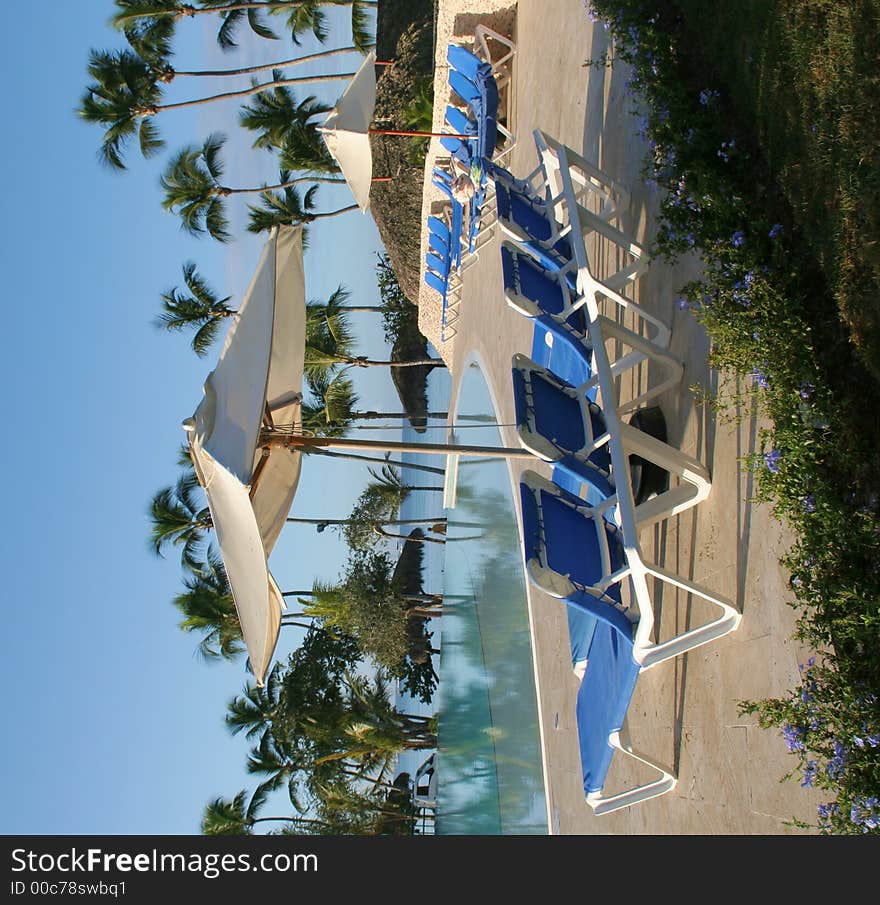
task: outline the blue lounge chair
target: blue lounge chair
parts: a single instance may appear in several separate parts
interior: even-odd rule
[[[612,495],[616,492],[611,476],[611,463],[607,445],[609,435],[602,410],[586,398],[583,391],[559,381],[553,374],[520,354],[513,357],[513,392],[518,436],[522,446],[543,460],[555,463],[554,480],[558,472],[579,489],[584,482],[599,494],[599,500]]]
[[[592,374],[576,387],[524,355],[514,355],[512,363],[517,432],[521,445],[545,461],[554,464],[553,481],[579,497],[586,491],[586,499],[595,504],[620,490],[612,470],[608,447],[611,435],[605,413],[596,403],[595,387],[598,381]],[[663,478],[654,489],[657,494],[649,499],[642,493],[642,485],[633,486],[632,470],[624,477],[635,504],[634,515],[636,523],[643,525],[678,514],[698,504],[708,496],[711,486],[708,473],[701,463],[636,426],[649,420],[636,417],[630,425],[617,421],[617,430],[629,456],[637,456],[635,473],[644,479],[646,463],[650,476]],[[672,488],[662,473],[678,476],[680,482]],[[584,373],[591,366],[587,352],[582,355]],[[652,478],[647,486],[656,483]]]
[[[449,248],[447,243],[443,241],[443,239],[434,233],[429,231],[428,244],[430,250],[442,258],[449,259]]]
[[[449,227],[449,237],[448,244],[450,251],[450,268],[456,271],[460,269],[462,261],[462,237],[464,225],[464,210],[462,205],[453,195],[449,183],[445,179],[435,175],[432,183],[443,192],[450,201],[451,209],[451,223]]]
[[[633,643],[633,658],[645,669],[724,636],[738,628],[741,617],[732,603],[704,587],[642,559],[636,540],[625,548],[621,533],[605,516],[621,499],[616,492],[594,506],[534,472],[523,472],[520,484],[523,521],[523,543],[526,569],[532,583],[554,596],[630,633]],[[661,642],[653,642],[654,616],[652,600],[642,579],[647,575],[704,599],[721,610],[717,618]],[[621,595],[621,584],[628,578],[633,602],[629,606]],[[639,578],[638,587],[634,579],[638,572]]]
[[[594,507],[532,471],[525,471],[520,482],[524,558],[531,583],[597,619],[590,646],[586,671],[579,691],[577,709],[585,794],[588,802],[597,814],[606,813],[668,792],[676,783],[673,772],[633,750],[624,737],[623,723],[640,671],[736,630],[741,617],[732,604],[701,587],[641,559],[638,550],[625,546],[620,532],[604,515],[616,501],[612,495]],[[719,618],[663,642],[653,643],[654,614],[649,594],[641,593],[634,579],[637,564],[642,579],[646,573],[716,604],[723,611]],[[603,792],[612,757],[616,749],[658,770],[660,778],[608,797]],[[632,578],[632,606],[622,598],[621,583]]]
[[[476,122],[469,117],[464,111],[451,105],[447,105],[445,115],[445,120],[452,130],[459,134],[477,136],[478,127]]]
[[[467,78],[472,82],[474,81],[481,65],[485,62],[463,46],[453,43],[449,43],[447,50],[447,60],[452,67]]]
[[[536,195],[520,184],[512,183],[501,177],[495,183],[499,222],[504,232],[515,242],[541,260],[544,267],[562,269],[570,265],[573,259],[570,231],[572,223],[565,214],[566,208],[553,182],[545,176],[543,197]],[[644,271],[648,260],[643,248],[622,231],[609,223],[606,214],[596,214],[577,202],[577,228],[585,234],[594,233],[615,244],[629,261],[612,273],[598,277],[591,266],[589,275],[598,283],[605,294],[615,293],[621,299],[620,291]]]
[[[502,267],[506,300],[515,310],[528,317],[548,315],[557,320],[566,321],[577,330],[586,331],[585,298],[577,292],[574,264],[570,261],[562,266],[548,266],[547,254],[536,257],[528,245],[528,254],[521,246],[505,241],[501,247]],[[631,311],[654,330],[651,341],[658,352],[668,346],[670,335],[668,326],[636,303],[614,291],[603,287],[601,294],[621,307]],[[644,354],[632,360],[631,364],[644,359]]]
[[[533,319],[534,328],[531,358],[535,363],[549,370],[561,380],[570,385],[576,387],[587,384],[593,375],[592,358],[592,350],[588,338],[576,327],[565,321],[561,322],[547,315],[541,315]],[[587,389],[586,394],[591,401],[595,401],[596,393],[595,389]]]
[[[458,306],[460,302],[461,285],[458,276],[453,270],[450,250],[433,231],[429,236],[429,250],[425,258],[424,282],[440,294],[442,301],[441,328],[441,340],[454,336],[456,331],[454,324],[458,317]],[[441,228],[446,226],[438,218],[434,218]]]
[[[430,215],[427,220],[429,231],[444,241],[448,247],[450,240],[450,230],[446,223],[441,219],[434,215]]]
[[[496,180],[495,193],[498,221],[505,233],[540,261],[545,268],[553,270],[563,269],[569,266],[572,259],[572,251],[569,241],[544,201],[522,192],[517,191],[508,184]]]
[[[455,70],[450,70],[448,80],[451,88],[459,97],[475,114],[476,120],[482,112],[479,108],[481,101],[480,91],[473,81],[463,74]]]

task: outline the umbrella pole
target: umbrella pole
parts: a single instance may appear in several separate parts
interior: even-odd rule
[[[401,136],[422,137],[441,137],[455,138],[463,140],[476,138],[474,135],[442,132],[418,131],[392,130],[369,128],[368,130],[369,134],[377,134]]]
[[[534,460],[535,456],[519,447],[500,447],[435,443],[413,443],[378,440],[366,440],[290,435],[281,436],[271,435],[265,438],[268,445],[295,448],[361,449],[388,452],[404,452],[452,455]]]

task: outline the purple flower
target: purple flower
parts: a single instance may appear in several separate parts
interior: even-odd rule
[[[805,400],[810,398],[815,389],[815,386],[809,383],[805,382],[801,386],[799,393],[800,397]]]
[[[868,736],[867,736],[865,740],[870,747],[875,748],[880,746],[880,735],[873,734]]]
[[[701,105],[708,106],[712,101],[720,96],[716,90],[704,89],[699,94],[699,101]]]
[[[689,304],[687,300],[682,297],[678,297],[676,301],[676,305],[679,310],[686,310],[689,308]]]
[[[749,375],[761,388],[765,389],[769,388],[770,384],[769,377],[759,369],[755,368]]]
[[[774,239],[778,237],[782,230],[782,225],[778,223],[772,226],[768,233],[768,238]]]
[[[740,247],[744,244],[745,240],[745,235],[742,230],[738,230],[734,232],[731,240],[731,244],[736,248]]]
[[[783,728],[783,737],[789,752],[801,751],[805,750],[805,745],[803,739],[805,735],[805,731],[800,727],[790,724],[786,724]]]
[[[812,787],[818,772],[818,766],[816,760],[811,760],[806,763],[801,784],[802,787]]]
[[[781,450],[775,449],[763,454],[764,462],[768,470],[772,474],[777,474],[780,469],[779,462],[781,458]]]
[[[839,807],[836,802],[828,802],[830,803],[821,804],[817,806],[818,815],[821,819],[826,820],[839,812]]]

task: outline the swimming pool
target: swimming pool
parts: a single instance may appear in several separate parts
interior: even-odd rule
[[[547,834],[548,825],[525,581],[521,561],[516,517],[506,462],[499,459],[461,459],[456,508],[448,511],[448,533],[445,548],[444,599],[440,661],[438,791],[436,830],[439,834]],[[488,388],[479,367],[471,365],[462,376],[455,422],[464,425],[458,433],[462,444],[501,445],[498,427],[471,419],[481,417],[496,420]]]

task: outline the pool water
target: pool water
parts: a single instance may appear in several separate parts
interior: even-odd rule
[[[502,459],[461,458],[458,475],[457,507],[447,512],[449,521],[445,557],[441,652],[440,657],[438,791],[436,830],[438,834],[546,834],[548,830],[537,705],[526,594],[515,512],[507,465]],[[462,444],[501,445],[501,437],[496,426],[471,420],[476,415],[496,420],[488,389],[480,369],[473,364],[462,377],[456,422],[464,425],[457,436]]]

